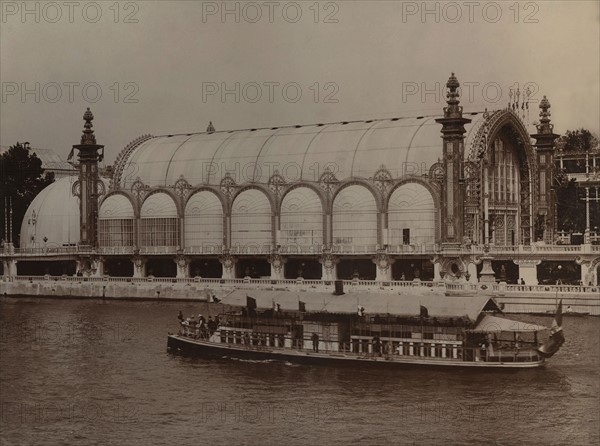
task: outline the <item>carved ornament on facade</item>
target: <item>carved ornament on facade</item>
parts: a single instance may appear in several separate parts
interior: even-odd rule
[[[465,214],[464,225],[465,230],[474,230],[475,228],[475,215],[473,214],[467,214],[466,216]]]
[[[439,186],[444,183],[445,179],[445,171],[443,163],[438,158],[438,162],[435,163],[431,168],[429,172],[429,175],[432,181],[436,183]]]
[[[441,261],[441,272],[445,272],[444,276],[450,276],[458,278],[468,273],[467,268],[465,261],[461,258],[457,257],[450,257],[448,258],[443,258]],[[452,269],[453,265],[456,265],[458,271],[454,272]]]
[[[335,175],[328,166],[325,171],[321,176],[319,180],[319,184],[322,189],[329,194],[336,188],[339,182]]]
[[[331,253],[330,251],[324,251],[320,258],[319,257],[319,261],[324,267],[328,272],[332,272],[335,267],[338,262],[339,264],[339,258]]]
[[[180,269],[185,269],[190,262],[190,259],[185,256],[182,254],[177,254],[174,260],[177,265]]]
[[[231,198],[233,195],[237,187],[237,185],[235,181],[231,176],[229,172],[227,172],[223,178],[220,183],[220,188],[223,194],[229,198]]]
[[[494,225],[496,229],[503,229],[504,227],[504,215],[502,214],[498,214],[494,215]]]
[[[372,262],[376,265],[379,270],[384,271],[388,271],[393,263],[394,263],[394,259],[392,259],[389,255],[384,252],[379,252],[372,258]]]
[[[515,229],[515,219],[514,215],[507,215],[507,228],[510,229]]]
[[[542,263],[540,259],[513,259],[513,263],[514,263],[519,266],[536,266]]]
[[[150,191],[150,187],[146,185],[141,181],[140,177],[137,177],[133,184],[132,183],[131,190],[132,194],[136,197],[139,202],[143,201]]]
[[[581,265],[588,265],[588,267],[593,264],[594,260],[598,260],[599,259],[595,259],[589,256],[584,256],[586,257],[581,256],[577,256],[575,259],[576,264]]]
[[[99,180],[97,180],[97,191],[98,197],[102,196],[106,194],[106,187],[103,181]]]
[[[392,183],[392,177],[391,173],[387,170],[383,164],[379,168],[375,173],[372,179],[373,183],[384,196],[391,187]]]
[[[73,196],[80,198],[81,198],[81,184],[79,180],[76,180],[72,185],[71,191]]]
[[[224,253],[219,257],[219,261],[222,265],[224,269],[229,271],[233,269],[235,264],[237,261],[237,259],[231,255],[228,251],[224,251]]]
[[[286,185],[285,179],[279,173],[276,169],[274,173],[271,177],[268,182],[269,188],[275,195],[280,196],[282,193]]]
[[[86,276],[93,275],[97,272],[100,266],[105,260],[105,258],[101,256],[95,254],[91,254],[91,255],[79,258],[79,262],[81,266],[81,272],[85,274]]]
[[[135,268],[140,269],[143,267],[146,261],[147,260],[138,254],[137,254],[132,257],[132,261],[133,263]]]
[[[268,261],[276,272],[278,272],[282,270],[283,266],[286,262],[286,258],[285,260],[279,253],[274,252],[269,256]]]
[[[189,182],[185,179],[183,175],[181,175],[174,185],[174,189],[177,196],[181,197],[183,199],[187,198],[188,195],[191,189],[191,186]]]

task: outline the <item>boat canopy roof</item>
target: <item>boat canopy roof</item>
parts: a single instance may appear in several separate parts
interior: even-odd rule
[[[472,296],[468,297],[458,296],[422,295],[399,295],[372,293],[353,293],[341,295],[308,291],[279,291],[269,290],[259,291],[238,289],[223,298],[223,303],[238,306],[246,306],[247,296],[256,299],[257,307],[267,309],[272,308],[274,304],[279,304],[282,311],[298,311],[300,302],[305,302],[306,312],[351,313],[356,313],[358,306],[363,306],[365,314],[388,314],[402,316],[419,316],[421,312],[421,306],[426,307],[429,317],[446,318],[468,317],[472,321],[476,321],[482,311],[501,311],[493,299],[483,296]]]
[[[475,332],[497,333],[502,332],[533,332],[537,331],[548,330],[548,327],[512,320],[490,315],[486,313],[482,319],[472,331]]]

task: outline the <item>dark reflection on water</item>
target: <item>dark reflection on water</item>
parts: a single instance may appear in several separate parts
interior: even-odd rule
[[[352,367],[313,367],[226,359],[207,361],[166,354],[166,332],[175,329],[177,309],[206,315],[217,310],[202,304],[155,302],[119,302],[4,299],[0,301],[0,355],[1,445],[61,444],[86,445],[231,445],[360,444],[364,445],[511,444],[599,444],[600,319],[565,317],[564,323],[567,340],[561,351],[542,369],[505,372],[410,369],[377,370]],[[519,316],[526,322],[550,324],[550,317]]]

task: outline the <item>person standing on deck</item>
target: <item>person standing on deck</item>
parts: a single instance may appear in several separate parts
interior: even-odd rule
[[[313,349],[314,352],[318,352],[319,338],[318,334],[315,331],[312,335],[312,339]]]
[[[373,339],[372,344],[373,342],[373,353],[379,356],[381,356],[381,341],[379,337],[379,336],[376,335]]]
[[[491,334],[489,334],[486,336],[487,348],[487,352],[488,356],[494,356],[494,351],[493,340]]]

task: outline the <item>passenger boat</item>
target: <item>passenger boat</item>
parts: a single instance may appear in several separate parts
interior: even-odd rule
[[[493,299],[485,296],[457,297],[422,295],[407,296],[374,294],[330,295],[316,292],[262,291],[253,298],[244,290],[236,290],[222,300],[218,317],[220,325],[209,328],[183,322],[177,334],[168,334],[168,351],[197,356],[265,360],[278,360],[300,363],[370,364],[392,366],[424,366],[510,368],[532,368],[540,366],[558,351],[564,341],[562,326],[562,301],[558,304],[555,318],[551,327],[529,324],[501,317],[501,309]]]
[[[579,317],[590,316],[590,312],[575,311],[570,308],[572,307],[568,307],[563,310],[563,316],[568,316]],[[543,312],[528,312],[527,314],[536,316],[540,316],[553,317],[557,311],[555,310],[547,310]]]

